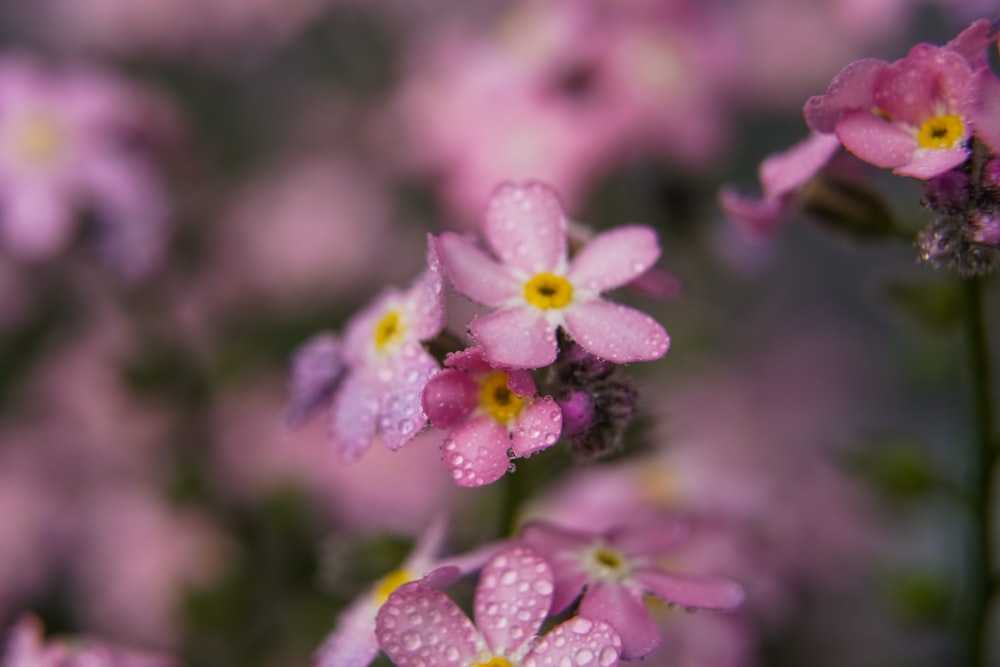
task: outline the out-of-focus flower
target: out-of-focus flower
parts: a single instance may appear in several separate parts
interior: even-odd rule
[[[179,664],[173,657],[129,649],[87,637],[76,637],[46,642],[43,640],[41,624],[32,616],[21,618],[10,631],[5,651],[0,658],[0,667],[174,667]]]
[[[24,55],[5,55],[0,60],[0,203],[2,243],[11,254],[30,261],[50,258],[68,245],[75,230],[77,218],[84,210],[95,214],[97,250],[126,278],[135,278],[155,267],[164,249],[167,219],[167,202],[150,160],[134,140],[151,115],[163,115],[158,101],[104,72],[80,69],[54,70]]]
[[[448,574],[439,570],[423,579],[406,584],[397,589],[379,611],[376,620],[376,633],[380,647],[398,667],[453,664],[501,666],[515,664],[530,667],[541,667],[546,665],[592,663],[601,667],[613,667],[618,664],[621,642],[614,628],[607,623],[582,616],[572,618],[558,625],[540,639],[535,637],[550,609],[554,582],[552,566],[531,550],[515,545],[499,553],[488,563],[481,574],[474,602],[476,625],[437,586]]]
[[[439,369],[438,363],[420,344],[436,336],[443,327],[442,277],[433,239],[428,239],[428,267],[406,291],[389,288],[348,322],[343,338],[342,358],[347,370],[333,398],[331,427],[334,440],[345,460],[355,460],[367,448],[378,430],[389,449],[399,449],[419,433],[427,422],[421,403],[421,393],[426,383]]]
[[[649,653],[660,644],[659,632],[644,603],[644,595],[652,594],[669,603],[687,608],[731,610],[742,604],[745,595],[741,585],[727,579],[702,575],[683,575],[665,569],[656,562],[683,541],[685,526],[676,519],[653,519],[601,533],[571,530],[543,521],[529,523],[522,531],[522,540],[551,563],[555,572],[555,589],[552,605],[554,613],[565,609],[583,592],[579,607],[581,615],[606,621],[619,632],[622,640],[622,657],[628,660],[640,658]]]
[[[397,588],[409,582],[417,580],[439,567],[455,568],[462,574],[479,569],[492,555],[499,546],[489,545],[468,554],[442,558],[437,555],[441,552],[447,522],[439,515],[424,532],[411,553],[400,567],[387,574],[372,587],[354,600],[341,614],[333,631],[324,641],[316,656],[315,667],[367,667],[378,654],[379,646],[376,636],[376,616],[379,610]]]
[[[750,235],[766,235],[772,233],[795,208],[797,200],[796,195],[831,159],[840,147],[840,140],[836,135],[813,133],[810,137],[782,152],[769,155],[761,164],[758,171],[762,189],[762,199],[745,198],[728,185],[720,191],[719,200],[722,207],[731,220]]]
[[[507,472],[511,457],[528,457],[553,445],[558,440],[562,422],[562,413],[550,396],[538,397],[536,386],[529,372],[524,370],[503,370],[489,364],[479,348],[471,348],[448,356],[445,361],[446,368],[429,381],[423,392],[423,407],[432,425],[450,431],[442,445],[443,458],[456,483],[461,486],[480,486],[494,482]]]
[[[495,192],[485,218],[484,235],[497,260],[480,250],[470,239],[447,232],[438,239],[442,263],[457,291],[496,311],[473,320],[468,328],[490,362],[508,368],[539,368],[552,363],[557,355],[556,329],[562,327],[584,350],[617,363],[658,359],[666,353],[670,338],[659,324],[646,314],[602,299],[600,293],[626,284],[649,270],[661,253],[653,229],[634,225],[618,228],[593,237],[571,260],[567,260],[567,222],[556,194],[548,186],[536,182],[519,185],[504,184]]]
[[[964,53],[951,46],[940,47],[924,43],[913,46],[906,58],[890,63],[876,59],[864,59],[850,64],[834,77],[825,95],[810,97],[805,106],[806,121],[815,132],[836,134],[846,148],[863,160],[880,167],[893,168],[896,173],[923,179],[934,177],[961,164],[970,154],[969,139],[979,131],[980,123],[987,132],[984,140],[991,143],[997,110],[982,107],[982,88],[994,75],[980,76],[985,64],[986,41],[982,41],[979,58],[983,63],[970,62]],[[980,34],[982,22],[966,29]],[[961,34],[955,41],[964,46],[969,41]]]

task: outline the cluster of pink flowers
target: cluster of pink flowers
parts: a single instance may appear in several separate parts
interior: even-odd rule
[[[508,469],[511,457],[527,457],[555,444],[562,433],[563,413],[552,395],[539,391],[531,372],[551,366],[571,341],[586,354],[613,364],[655,360],[666,353],[670,340],[662,326],[646,314],[602,298],[603,293],[636,280],[652,269],[661,252],[654,231],[646,226],[624,226],[595,236],[569,258],[568,222],[555,192],[542,183],[503,184],[495,193],[486,214],[483,232],[489,250],[483,250],[472,237],[449,232],[428,240],[428,269],[404,292],[389,289],[349,321],[342,340],[327,333],[316,338],[299,350],[294,363],[289,418],[293,425],[303,422],[319,404],[332,402],[332,437],[346,459],[357,458],[378,432],[390,449],[398,449],[414,438],[428,422],[449,432],[442,446],[444,462],[459,486],[479,486],[497,481]],[[445,371],[423,346],[443,332],[445,278],[461,294],[493,311],[476,316],[467,324],[472,346],[444,358]]]

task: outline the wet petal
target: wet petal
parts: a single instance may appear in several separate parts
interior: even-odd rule
[[[887,62],[876,59],[863,59],[849,64],[836,75],[828,88],[826,94],[812,97],[805,104],[804,111],[806,122],[813,131],[823,133],[831,133],[845,112],[853,110],[863,109],[867,112],[873,106],[873,94],[876,78],[880,72],[888,66]]]
[[[393,593],[376,615],[375,632],[380,647],[398,667],[423,667],[430,665],[445,667],[471,664],[485,646],[481,637],[471,622],[456,604],[441,591],[421,581],[415,581],[402,586]]]
[[[534,636],[548,614],[553,591],[553,576],[551,567],[543,558],[528,548],[516,546],[499,553],[487,565],[481,574],[475,597],[475,613],[476,623],[492,651],[500,655],[510,655]]]
[[[624,285],[641,275],[654,265],[661,253],[655,231],[646,226],[625,226],[600,234],[589,241],[572,260],[567,276],[575,289],[592,295]]]
[[[379,429],[388,447],[393,450],[398,449],[414,438],[425,427],[427,419],[422,406],[422,393],[427,383],[439,370],[437,362],[432,356],[416,343],[407,343],[407,348],[393,360],[391,370],[392,378],[381,387],[382,399],[379,422]]]
[[[698,608],[724,610],[732,610],[741,605],[745,598],[744,588],[732,580],[720,577],[671,573],[657,568],[642,568],[635,571],[633,575],[636,581],[640,582],[647,590],[668,602],[687,608]]]
[[[568,309],[565,314],[565,328],[575,342],[591,354],[618,363],[653,360],[662,357],[669,347],[669,337],[663,328],[652,317],[631,308],[599,299],[595,299]]]
[[[443,272],[439,259],[438,247],[433,237],[428,237],[428,245],[427,258],[428,268],[418,277],[407,291],[404,298],[409,315],[412,334],[417,340],[426,340],[434,337],[442,330],[444,321],[443,282]]]
[[[898,167],[910,161],[916,148],[916,141],[913,136],[898,126],[866,111],[857,111],[846,114],[836,126],[837,135],[847,149],[863,160],[880,167]]]
[[[467,487],[482,486],[496,481],[506,473],[510,463],[507,453],[510,443],[509,430],[491,417],[480,416],[463,423],[451,431],[442,444],[442,457],[456,484]]]
[[[760,179],[765,196],[769,198],[782,196],[795,190],[812,178],[829,162],[840,146],[840,140],[836,135],[815,133],[783,152],[770,155],[761,163],[759,170]]]
[[[970,114],[975,133],[994,153],[1000,153],[1000,79],[989,70],[985,70],[978,75],[979,99]]]
[[[325,639],[317,652],[315,661],[316,667],[368,667],[378,654],[379,648],[375,633],[375,621],[379,606],[370,593],[366,592],[357,598],[340,614],[333,632]]]
[[[515,422],[512,437],[512,448],[516,457],[526,457],[543,450],[553,445],[558,441],[562,427],[562,412],[549,395],[534,400],[524,409]]]
[[[481,304],[492,307],[499,307],[517,294],[522,289],[520,283],[512,277],[506,269],[468,239],[455,233],[445,233],[437,240],[438,252],[443,266],[450,280],[458,292]]]
[[[497,366],[513,368],[541,368],[554,362],[557,354],[557,346],[555,333],[556,325],[551,324],[537,309],[525,306],[505,309],[475,318],[469,325],[470,331],[490,362]]]
[[[530,275],[561,269],[565,265],[567,244],[567,222],[557,195],[552,189],[542,183],[530,182],[523,184],[504,184],[497,189],[490,202],[486,215],[484,233],[491,247],[503,263],[522,269]]]
[[[453,369],[445,369],[433,377],[427,384],[423,391],[422,406],[431,424],[438,428],[445,429],[450,427],[468,416],[478,406],[478,384],[465,372]]]
[[[330,399],[341,380],[346,369],[341,353],[339,340],[332,333],[322,333],[314,336],[296,350],[292,360],[292,372],[290,382],[290,397],[285,410],[285,422],[291,428],[297,428],[304,424],[312,415]]]
[[[344,379],[334,399],[331,412],[331,435],[340,452],[342,458],[348,462],[356,460],[368,447],[374,437],[379,409],[378,395],[375,386],[366,377],[353,372]]]
[[[645,656],[657,647],[661,640],[659,631],[642,599],[641,593],[632,591],[623,586],[600,582],[595,582],[590,585],[580,604],[579,615],[605,621],[618,632],[622,642],[621,658],[627,660],[633,660]]]
[[[919,149],[915,150],[909,162],[894,169],[894,173],[921,179],[929,179],[947,172],[964,162],[969,156],[969,151],[964,148],[954,149]]]
[[[613,667],[618,664],[622,645],[619,635],[609,624],[581,616],[577,616],[555,627],[536,644],[523,662],[524,667]]]
[[[534,521],[526,525],[522,531],[522,541],[542,556],[552,565],[555,579],[555,589],[552,604],[552,613],[558,613],[564,610],[580,595],[587,580],[587,576],[582,566],[580,552],[595,540],[597,536],[587,533],[566,529],[544,521]]]

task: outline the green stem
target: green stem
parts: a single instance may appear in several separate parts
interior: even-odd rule
[[[989,348],[983,311],[983,285],[980,276],[963,280],[963,294],[965,337],[972,390],[974,437],[974,444],[969,495],[973,515],[971,547],[969,558],[969,615],[967,622],[969,661],[970,667],[987,667],[989,648],[987,644],[989,608],[994,588],[992,529],[993,515],[991,485],[997,454],[993,439],[993,391]]]

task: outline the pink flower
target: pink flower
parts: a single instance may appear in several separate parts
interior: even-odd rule
[[[173,667],[179,663],[171,657],[127,649],[88,638],[76,638],[71,641],[43,641],[41,624],[34,618],[29,616],[21,619],[10,631],[5,651],[0,658],[0,666],[5,667]]]
[[[341,614],[334,630],[325,640],[316,657],[315,667],[367,667],[377,656],[379,647],[375,632],[377,613],[393,592],[402,585],[420,578],[439,567],[453,567],[463,573],[480,568],[495,550],[496,546],[488,546],[461,557],[439,559],[436,554],[441,550],[446,524],[440,516],[426,530],[410,555],[399,568],[389,573],[367,591],[354,600]]]
[[[483,570],[476,592],[474,606],[476,625],[472,623],[460,608],[437,587],[443,578],[440,570],[421,580],[404,585],[394,592],[379,612],[376,621],[376,633],[380,647],[398,667],[417,667],[421,665],[473,667],[479,665],[498,667],[515,664],[524,667],[542,667],[563,664],[592,664],[596,667],[612,667],[618,664],[621,642],[614,629],[606,623],[581,616],[566,620],[539,639],[535,636],[549,612],[554,582],[552,567],[530,549],[515,545],[496,555]]]
[[[442,280],[433,241],[428,248],[428,269],[405,291],[389,289],[380,294],[368,307],[354,316],[346,326],[342,347],[342,358],[348,369],[335,394],[332,407],[332,434],[346,460],[356,459],[369,446],[378,428],[389,449],[398,449],[411,440],[427,423],[421,404],[421,393],[425,384],[439,369],[438,363],[420,344],[437,335],[443,326]]]
[[[148,160],[129,141],[150,115],[160,111],[153,101],[109,76],[90,70],[52,71],[25,57],[7,56],[0,61],[0,220],[0,239],[9,252],[28,261],[50,258],[68,245],[75,230],[77,215],[85,208],[97,215],[98,249],[125,277],[134,277],[150,269],[162,254],[167,216],[167,204],[159,182]]]
[[[994,76],[985,71],[985,41],[981,41],[980,54],[970,61],[969,54],[975,51],[973,41],[966,33],[987,34],[977,22],[946,48],[924,43],[913,46],[906,58],[889,63],[876,59],[863,59],[850,64],[834,77],[825,95],[809,98],[804,109],[807,122],[814,131],[836,134],[847,149],[863,160],[881,167],[892,168],[898,174],[928,179],[956,167],[970,155],[969,140],[978,130],[977,123],[987,127],[997,110],[983,108],[984,87]]]
[[[770,155],[759,166],[759,176],[763,192],[762,199],[750,199],[742,196],[730,187],[724,187],[720,192],[719,198],[722,208],[739,227],[753,235],[769,235],[790,213],[795,206],[795,194],[828,163],[840,147],[840,141],[836,135],[813,133],[810,137],[783,152]]]
[[[665,354],[670,341],[664,329],[648,315],[601,298],[601,292],[624,285],[645,273],[656,261],[660,253],[654,230],[641,226],[622,227],[593,237],[570,261],[567,257],[567,222],[556,194],[545,184],[532,182],[520,185],[504,184],[495,193],[487,211],[484,229],[486,240],[499,262],[475,246],[468,238],[449,232],[439,238],[440,259],[456,289],[476,301],[497,310],[469,323],[470,332],[491,363],[507,368],[538,368],[551,364],[557,356],[556,329],[561,327],[586,351],[617,363],[657,359]]]
[[[683,575],[667,571],[657,565],[657,559],[682,543],[687,527],[675,520],[656,518],[630,526],[615,528],[603,534],[565,529],[543,521],[532,522],[525,527],[522,537],[524,543],[545,557],[556,573],[552,612],[557,613],[566,608],[583,592],[579,608],[580,615],[609,622],[622,638],[622,659],[631,660],[645,656],[660,644],[659,632],[643,600],[644,594],[652,594],[670,603],[688,608],[731,610],[743,603],[744,591],[740,585],[727,579],[700,575]]]
[[[448,367],[430,380],[423,391],[423,407],[430,421],[436,428],[451,429],[442,446],[444,460],[456,483],[462,486],[479,486],[495,482],[509,469],[509,449],[515,457],[526,457],[552,446],[558,439],[562,425],[562,413],[550,396],[538,397],[535,384],[529,372],[523,369],[504,371],[490,364],[477,347],[449,355],[445,362]]]

